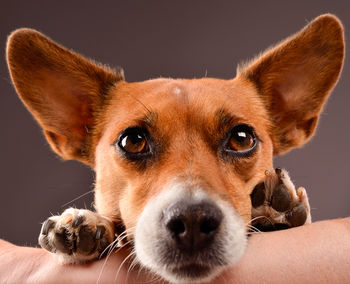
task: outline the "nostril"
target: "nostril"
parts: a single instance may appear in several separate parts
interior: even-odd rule
[[[211,218],[213,219],[205,219],[200,222],[200,226],[199,228],[201,233],[208,234],[212,233],[210,232],[215,232],[218,228],[220,224],[219,220],[217,219]]]
[[[167,229],[176,236],[181,234],[185,232],[185,225],[182,219],[178,218],[174,218],[169,221],[167,225]]]
[[[190,202],[185,201],[174,203],[165,208],[162,214],[162,221],[167,232],[167,236],[170,244],[181,250],[187,251],[195,251],[211,245],[215,240],[224,216],[219,207],[213,203],[204,201],[200,202]]]

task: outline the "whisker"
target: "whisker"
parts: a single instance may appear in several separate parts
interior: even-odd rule
[[[105,260],[101,268],[96,284],[98,284],[102,276],[103,272],[104,269],[110,256],[115,249],[120,243],[121,241],[127,237],[127,233],[133,229],[135,228],[133,227],[130,228],[125,230],[119,235],[116,238],[113,242],[106,247],[100,255],[99,258],[101,259],[104,253],[108,250],[108,252]],[[132,242],[132,240],[129,241],[121,245],[115,252],[116,253],[121,249],[126,246]]]
[[[115,250],[115,253],[118,253],[120,250],[133,242],[131,239],[130,241],[126,242],[126,243],[119,247]]]
[[[116,239],[106,247],[99,256],[99,259],[101,259],[104,253],[109,249],[110,252],[110,250],[115,244],[118,240],[119,239]]]
[[[137,275],[137,280],[139,278],[142,271],[146,269],[142,266],[139,266],[138,272]]]
[[[92,190],[91,190],[82,194],[79,196],[66,203],[62,205],[61,204],[61,208],[62,208],[71,203],[91,193],[95,190],[94,189]]]
[[[250,225],[247,225],[250,230],[251,230],[253,231],[248,233],[248,234],[255,233],[263,233],[263,232],[254,226]]]
[[[127,281],[129,274],[134,267],[138,264],[138,261],[136,257],[132,260],[132,261],[128,268],[126,275],[125,283],[126,281],[127,283]],[[135,256],[136,255],[136,251],[133,250],[132,252]]]
[[[119,245],[122,247],[123,245],[122,240],[123,242],[126,238],[127,240],[128,235],[126,234],[125,234],[122,236],[117,238],[118,244]]]
[[[108,260],[111,254],[111,253],[115,247],[118,242],[117,243],[117,239],[115,240],[108,246],[107,247],[102,253],[101,252],[100,258],[104,252],[105,252],[108,247],[109,247],[109,251],[108,252],[105,260],[101,268],[101,270],[98,277],[96,284],[98,284],[102,276],[103,271]]]
[[[114,282],[116,282],[118,278],[118,277],[123,265],[132,257],[137,253],[133,251],[129,253],[129,254],[123,261],[120,265],[117,271],[116,275],[114,279]]]
[[[98,284],[99,281],[102,275],[104,269],[107,262],[114,250],[117,246],[118,244],[117,239],[111,244],[113,244],[109,249],[108,253],[104,262],[101,269],[98,279],[96,283]],[[118,248],[115,252],[116,253],[125,246],[131,242],[130,240],[129,242],[125,243],[126,244]]]
[[[133,232],[135,230],[135,226],[124,230],[122,233],[117,236],[118,242],[120,242],[120,243],[126,238],[129,236],[128,233]]]
[[[257,219],[265,218],[269,220],[270,219],[266,216],[261,215],[263,216],[258,216],[250,220],[246,225],[248,225],[254,221],[259,220]]]
[[[128,269],[127,276],[129,272],[136,267],[137,264],[138,266],[138,262],[137,258],[134,258],[134,259]]]

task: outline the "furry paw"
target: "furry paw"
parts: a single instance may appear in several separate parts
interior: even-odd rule
[[[294,185],[291,181],[289,176],[286,170],[278,168],[274,170],[267,170],[265,173],[266,177],[264,182],[262,182],[256,186],[251,194],[252,208],[252,226],[261,231],[267,231],[283,229],[300,226],[311,222],[310,208],[306,191],[303,187],[300,187],[296,190]]]
[[[39,238],[39,244],[45,249],[58,255],[62,263],[78,263],[88,261],[94,259],[99,256],[108,245],[113,242],[114,236],[114,228],[113,223],[104,217],[98,214],[88,210],[69,208],[63,212],[63,214],[59,216],[53,216],[47,219],[43,224]]]

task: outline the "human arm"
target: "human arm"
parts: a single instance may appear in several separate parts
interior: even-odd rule
[[[217,284],[230,283],[291,283],[344,283],[350,279],[350,218],[346,218],[312,223],[312,224],[287,230],[253,235],[249,240],[246,253],[241,261],[235,266],[226,270],[221,276],[212,282]],[[100,283],[111,282],[115,279],[118,269],[129,252],[125,250],[112,254],[108,261],[103,259],[84,265],[60,265],[51,254],[41,249],[15,246],[0,240],[0,282],[11,283],[19,282],[46,283],[95,283],[101,274]],[[118,276],[118,283],[124,283],[128,273],[128,283],[140,283],[150,281],[143,273],[139,274],[138,268],[128,272],[128,265],[123,265]]]
[[[226,271],[220,278],[221,283],[226,283],[231,281],[235,283],[328,283],[345,283],[349,282],[350,276],[350,218],[346,218],[317,222],[303,226],[287,230],[255,235],[250,239],[246,252],[242,260],[233,268]]]
[[[43,249],[37,248],[16,246],[3,240],[0,240],[0,283],[90,283],[96,283],[100,277],[99,283],[111,283],[116,277],[117,272],[128,252],[125,250],[121,250],[116,254],[112,254],[106,262],[106,258],[83,264],[78,264],[64,265],[58,262],[58,258],[54,255]],[[117,283],[127,283],[125,279],[127,267],[125,264],[118,275]],[[133,278],[131,274],[131,282]]]

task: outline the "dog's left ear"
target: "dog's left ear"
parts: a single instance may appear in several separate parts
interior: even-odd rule
[[[266,107],[272,121],[273,129],[271,135],[273,142],[275,155],[284,153],[294,147],[300,147],[312,137],[321,111],[331,91],[337,82],[342,68],[344,57],[344,41],[343,28],[340,22],[335,16],[327,14],[318,17],[298,33],[266,52],[251,63],[238,70],[238,77],[244,80],[248,80],[254,84]]]

